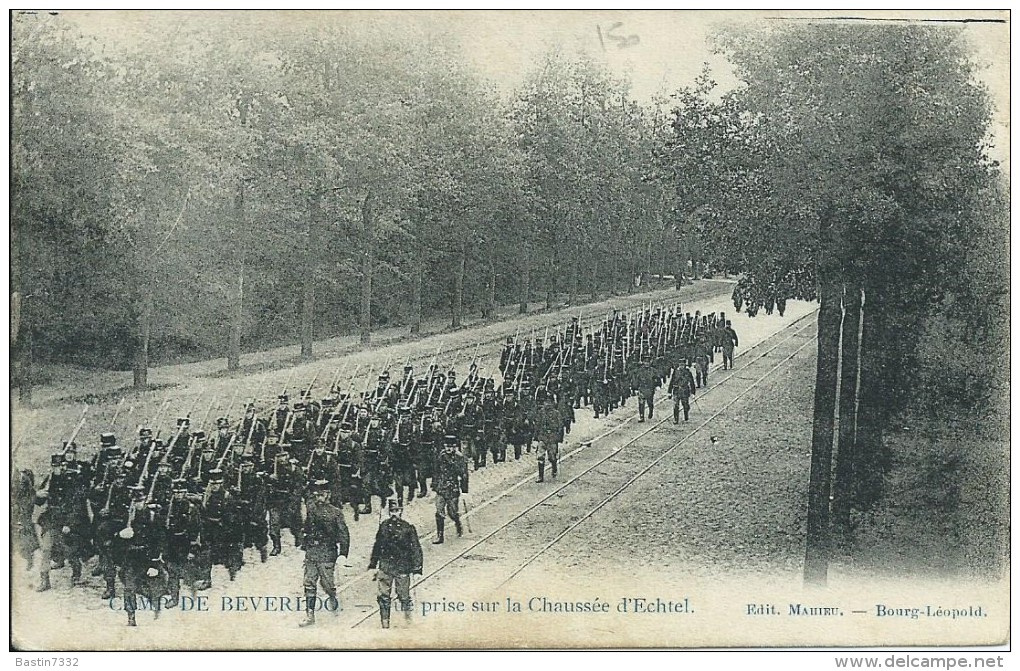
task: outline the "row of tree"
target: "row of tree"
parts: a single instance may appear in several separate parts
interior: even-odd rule
[[[721,91],[708,71],[664,102],[640,106],[600,59],[550,50],[510,95],[496,91],[467,66],[450,35],[362,20],[352,25],[268,24],[249,14],[155,21],[141,40],[113,45],[88,41],[58,15],[18,15],[14,21],[12,214],[17,343],[61,361],[107,355],[112,366],[134,357],[137,385],[144,386],[149,359],[189,352],[225,356],[234,369],[243,349],[299,339],[308,357],[315,337],[357,327],[367,342],[374,326],[400,319],[419,329],[424,315],[447,310],[456,326],[469,305],[491,314],[497,303],[566,298],[624,289],[638,273],[714,265],[740,274],[739,302],[751,315],[793,299],[820,300],[806,573],[822,581],[833,541],[850,539],[853,515],[879,501],[892,454],[883,437],[905,412],[979,414],[995,389],[1008,299],[1006,194],[997,165],[988,158],[991,105],[962,31],[944,26],[822,23],[720,33],[718,43],[741,84]]]
[[[660,152],[695,240],[719,256],[719,263],[743,274],[737,289],[749,313],[795,298],[820,301],[807,550],[805,576],[811,582],[823,582],[833,545],[851,542],[853,513],[869,510],[878,500],[894,455],[885,438],[910,412],[944,424],[946,417],[981,417],[1003,387],[1001,359],[1008,341],[1008,200],[997,164],[989,158],[992,105],[963,30],[941,27],[819,23],[720,35],[717,48],[726,53],[743,85],[720,94],[707,73],[677,97],[672,134]]]
[[[401,322],[418,331],[424,316],[446,311],[456,327],[470,305],[488,316],[499,303],[560,300],[626,289],[640,272],[674,270],[677,264],[667,190],[653,175],[652,149],[662,136],[663,120],[630,100],[626,81],[612,76],[600,60],[556,50],[548,52],[514,93],[499,93],[466,65],[451,36],[409,27],[397,34],[383,21],[314,25],[300,21],[269,25],[256,14],[207,15],[205,19],[156,17],[135,40],[110,43],[84,37],[64,15],[32,14],[14,17],[13,148],[14,285],[27,334],[20,342],[48,359],[121,367],[133,359],[137,386],[145,386],[148,363],[185,354],[226,356],[229,368],[238,367],[241,351],[300,339],[303,354],[310,357],[313,339],[357,328],[366,342],[376,325]]]

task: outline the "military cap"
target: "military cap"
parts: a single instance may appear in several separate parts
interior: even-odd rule
[[[62,447],[65,452],[74,452],[77,450],[77,446],[75,442],[62,441]]]
[[[287,460],[289,457],[289,452],[285,449],[280,449],[275,456],[276,459],[280,459]]]
[[[266,437],[267,441],[270,440],[279,441],[280,436],[275,430],[271,430],[267,432]]]
[[[329,488],[330,484],[328,480],[324,479],[317,479],[312,484],[312,491],[317,493],[322,492],[329,492]]]
[[[144,486],[140,485],[132,485],[128,487],[128,488],[133,498],[144,498],[146,494],[146,490]]]
[[[403,506],[398,500],[394,498],[390,498],[387,502],[387,507],[390,512],[398,512],[403,510]]]
[[[193,438],[197,441],[202,441],[206,439],[206,434],[204,430],[196,430],[191,434]]]
[[[457,436],[452,434],[448,434],[443,437],[444,446],[459,446],[460,442]]]
[[[100,445],[103,447],[116,446],[117,440],[115,434],[107,432],[100,435]]]
[[[222,483],[224,480],[224,473],[222,469],[217,468],[209,471],[209,483]]]
[[[354,426],[352,422],[348,420],[347,421],[343,421],[339,427],[341,431],[354,431]]]
[[[389,380],[390,376],[388,371],[385,371],[379,375],[378,378],[380,380]]]
[[[190,419],[187,417],[179,417],[177,420],[177,425],[178,427],[185,426],[190,426]]]
[[[224,429],[229,428],[230,424],[228,419],[225,417],[221,417],[217,419],[216,424],[218,429]]]
[[[187,487],[188,483],[187,479],[183,478],[174,478],[172,481],[172,493],[185,493],[188,491]]]
[[[51,455],[51,467],[63,466],[65,463],[64,455],[61,453]]]
[[[404,366],[404,371],[406,372],[411,371],[413,370],[413,366],[410,365],[410,364]]]
[[[398,408],[398,412],[401,414],[405,414],[410,413],[412,408],[408,403],[401,403]]]
[[[124,455],[122,448],[116,445],[113,445],[102,448],[101,453],[102,457],[108,460],[117,458],[125,456]]]
[[[299,401],[294,404],[293,409],[296,411],[304,410],[306,406],[305,402]]]

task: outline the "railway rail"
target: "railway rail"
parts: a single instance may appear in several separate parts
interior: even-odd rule
[[[412,583],[412,588],[416,588],[455,568],[466,568],[465,563],[475,556],[485,556],[484,570],[490,576],[503,570],[506,577],[494,587],[506,585],[657,465],[704,430],[709,424],[785,365],[815,340],[800,337],[813,331],[816,310],[796,320],[768,338],[739,353],[734,359],[741,361],[740,375],[731,372],[701,394],[701,398],[732,390],[729,381],[745,380],[752,366],[764,368],[765,372],[754,375],[749,385],[742,385],[705,419],[677,440],[675,431],[662,431],[672,425],[671,407],[665,416],[624,441],[569,478],[488,531],[480,538],[441,560],[439,565]],[[578,489],[594,474],[598,477],[599,486],[591,489],[599,492],[580,515],[564,528],[559,510],[548,511],[548,504],[569,488]],[[499,543],[530,543],[538,547],[524,562],[511,567],[499,566]],[[636,412],[619,424],[561,456],[561,462],[578,456],[584,451],[625,427],[636,416]],[[477,517],[480,512],[533,481],[533,475],[527,477],[469,511],[464,517]],[[607,472],[598,468],[611,461],[623,462],[622,455],[637,456],[636,462]],[[370,620],[379,610],[375,609],[361,615],[350,627],[355,628]],[[363,574],[340,586],[341,593],[367,579],[369,574]],[[527,518],[529,533],[513,535],[517,526]],[[612,479],[615,485],[608,495],[603,495],[607,479]],[[498,546],[489,554],[480,551],[490,543]],[[772,366],[770,356],[779,351],[781,359]],[[657,447],[659,452],[647,462],[648,450]],[[543,539],[536,539],[536,530],[547,532]],[[636,450],[626,450],[635,445],[641,445],[640,453]],[[434,532],[422,537],[431,538]]]

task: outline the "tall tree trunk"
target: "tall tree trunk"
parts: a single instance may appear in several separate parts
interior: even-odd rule
[[[20,337],[21,356],[20,360],[19,401],[26,406],[30,406],[32,402],[34,375],[34,359],[33,314],[31,304],[34,298],[30,293],[29,297],[16,301],[18,314],[17,318],[18,322],[16,337]]]
[[[452,303],[452,321],[451,326],[458,329],[461,325],[461,320],[463,309],[464,280],[466,269],[466,259],[467,255],[466,242],[462,242],[461,246],[458,252],[457,268],[455,279],[454,293]]]
[[[571,262],[569,266],[570,277],[568,283],[568,290],[567,305],[572,305],[577,301],[577,297],[579,286],[579,278],[581,263],[581,255],[582,251],[580,245],[576,245],[573,251]]]
[[[309,206],[309,213],[305,254],[306,264],[302,275],[303,285],[301,343],[301,359],[310,360],[313,355],[315,304],[315,286],[318,279],[318,265],[319,253],[317,240],[318,226],[320,218],[320,201],[321,195],[316,191],[311,196]]]
[[[372,201],[373,196],[371,190],[365,196],[362,209],[362,241],[363,245],[362,260],[362,279],[360,327],[360,342],[366,345],[370,343],[371,337],[372,280],[374,265],[374,255],[375,249]]]
[[[519,314],[527,314],[530,299],[531,269],[530,251],[529,246],[525,244],[521,267],[521,289],[519,303]]]
[[[616,295],[617,293],[619,278],[619,263],[618,254],[611,250],[610,252],[609,285],[609,295]]]
[[[422,327],[422,299],[424,268],[424,251],[419,244],[417,256],[415,260],[415,267],[412,280],[412,310],[410,332],[413,335],[420,335]]]
[[[592,255],[593,256],[590,287],[590,295],[593,302],[597,299],[599,290],[599,277],[598,273],[599,269],[599,256],[597,252]]]
[[[556,260],[554,251],[555,247],[551,247],[547,268],[545,308],[550,311],[553,307],[556,277],[555,271]]]
[[[133,369],[133,387],[140,390],[148,387],[147,375],[149,364],[149,348],[151,335],[152,317],[154,310],[154,299],[151,288],[147,283],[147,279],[143,279],[141,283],[136,325],[134,362]]]
[[[490,248],[488,263],[488,267],[489,273],[487,290],[487,299],[485,303],[485,308],[483,312],[483,317],[487,319],[494,318],[496,311],[496,286],[497,282],[496,263],[496,254],[494,249]]]
[[[859,285],[851,284],[845,287],[843,299],[844,312],[842,334],[840,387],[839,394],[839,425],[833,487],[832,520],[833,533],[837,543],[845,547],[849,540],[852,482],[857,426],[858,402],[858,391],[860,387],[860,333],[862,326],[862,293]]]
[[[27,263],[28,251],[26,246],[30,239],[30,217],[20,215],[16,203],[23,202],[15,195],[12,199],[12,219],[18,223],[10,227],[11,243],[10,271],[11,287],[11,349],[17,353],[19,398],[22,403],[29,405],[32,401],[34,357],[32,338],[33,322],[31,308],[29,304],[34,298],[32,289],[28,287],[27,269],[33,264]],[[12,195],[19,193],[22,180],[15,175],[12,179]]]
[[[246,259],[246,249],[243,245],[239,255],[238,282],[231,318],[227,358],[227,369],[231,371],[239,369],[240,365],[240,348],[243,317],[244,278]],[[244,188],[243,183],[239,185],[235,200],[236,232],[246,244],[248,237],[244,223]]]
[[[819,289],[820,307],[818,321],[816,379],[813,418],[812,446],[807,509],[807,531],[804,572],[805,585],[825,585],[830,554],[830,531],[829,506],[837,383],[841,321],[841,285],[823,276]]]

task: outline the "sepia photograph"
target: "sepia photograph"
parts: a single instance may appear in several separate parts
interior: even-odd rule
[[[858,658],[878,666],[939,666],[888,649],[983,648],[969,666],[986,666],[1010,641],[1010,11],[364,10],[102,10],[10,9],[9,203],[10,649],[27,666],[35,653],[134,651],[887,649]]]

